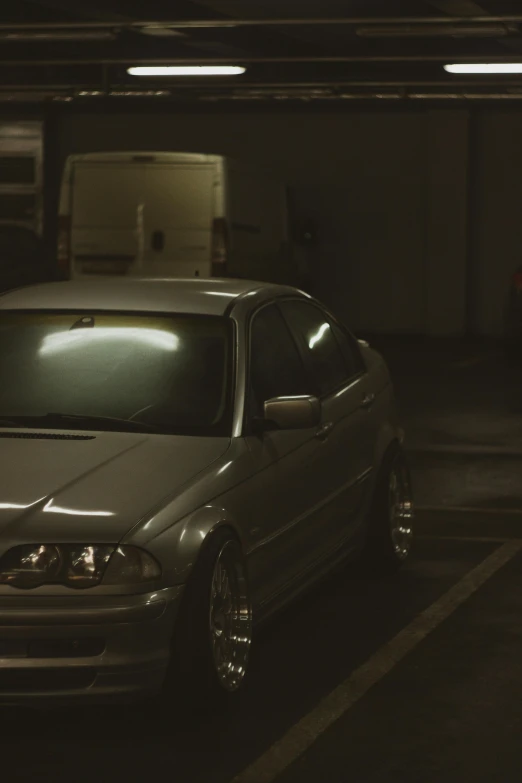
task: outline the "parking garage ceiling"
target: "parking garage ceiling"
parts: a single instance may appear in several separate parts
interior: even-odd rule
[[[18,0],[0,14],[0,102],[122,100],[131,97],[157,101],[292,101],[405,100],[516,100],[522,97],[522,74],[465,75],[446,72],[444,64],[475,63],[520,63],[522,71],[522,2],[506,0],[265,0],[100,0]],[[127,73],[132,66],[226,66],[239,66],[245,72],[235,76],[137,76]]]

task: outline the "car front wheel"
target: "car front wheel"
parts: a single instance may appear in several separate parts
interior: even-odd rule
[[[186,587],[174,635],[172,659],[166,685],[176,683],[176,692],[182,692],[193,701],[199,697],[214,701],[226,701],[240,689],[247,671],[252,632],[252,616],[245,560],[238,540],[231,531],[223,530],[211,535],[204,543]]]

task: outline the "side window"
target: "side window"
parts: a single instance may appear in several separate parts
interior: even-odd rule
[[[269,305],[256,314],[252,322],[250,344],[250,411],[252,415],[260,415],[264,401],[275,397],[311,394],[313,391],[300,355],[288,328],[276,305]]]
[[[365,371],[365,365],[359,348],[354,338],[352,338],[336,324],[332,322],[332,329],[341,350],[344,358],[349,370],[350,377],[353,377]]]
[[[281,310],[293,333],[302,346],[303,350],[308,357],[316,392],[320,395],[327,395],[347,382],[352,375],[333,331],[334,326],[320,309],[306,302],[294,300],[290,300],[279,303]]]

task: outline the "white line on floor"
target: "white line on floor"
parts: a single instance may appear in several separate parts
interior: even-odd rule
[[[522,541],[511,541],[503,544],[474,569],[467,574],[453,587],[418,616],[413,621],[373,655],[296,724],[261,756],[233,779],[232,783],[270,783],[311,747],[318,737],[328,729],[413,649],[511,559],[522,550]]]
[[[522,539],[515,536],[479,536],[445,535],[428,534],[424,535],[416,535],[414,540],[437,540],[446,541],[469,542],[480,542],[496,544],[500,544],[509,541],[520,541],[522,544]]]
[[[519,446],[515,448],[502,446],[474,445],[453,444],[449,443],[444,444],[414,443],[405,440],[406,446],[406,451],[412,461],[412,468],[416,468],[414,460],[418,457],[433,457],[437,456],[454,457],[462,457],[466,456],[483,460],[486,459],[496,458],[510,460],[520,460],[522,457],[522,450]]]
[[[473,366],[481,363],[495,356],[495,352],[488,352],[477,356],[473,356],[468,358],[455,361],[451,362],[450,366],[457,368],[465,368]]]
[[[424,505],[426,506],[416,506],[416,511],[423,513],[428,512],[463,513],[486,514],[509,515],[515,515],[522,516],[522,508],[482,507],[448,506]]]

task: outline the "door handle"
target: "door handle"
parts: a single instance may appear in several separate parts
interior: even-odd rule
[[[363,399],[361,403],[361,408],[365,408],[367,409],[371,408],[375,401],[375,394],[371,393],[368,393]]]
[[[328,422],[324,424],[316,431],[315,436],[318,440],[324,441],[327,439],[334,427],[334,422]]]
[[[157,252],[163,251],[165,243],[165,239],[164,232],[160,230],[152,232],[151,243],[152,249]]]

